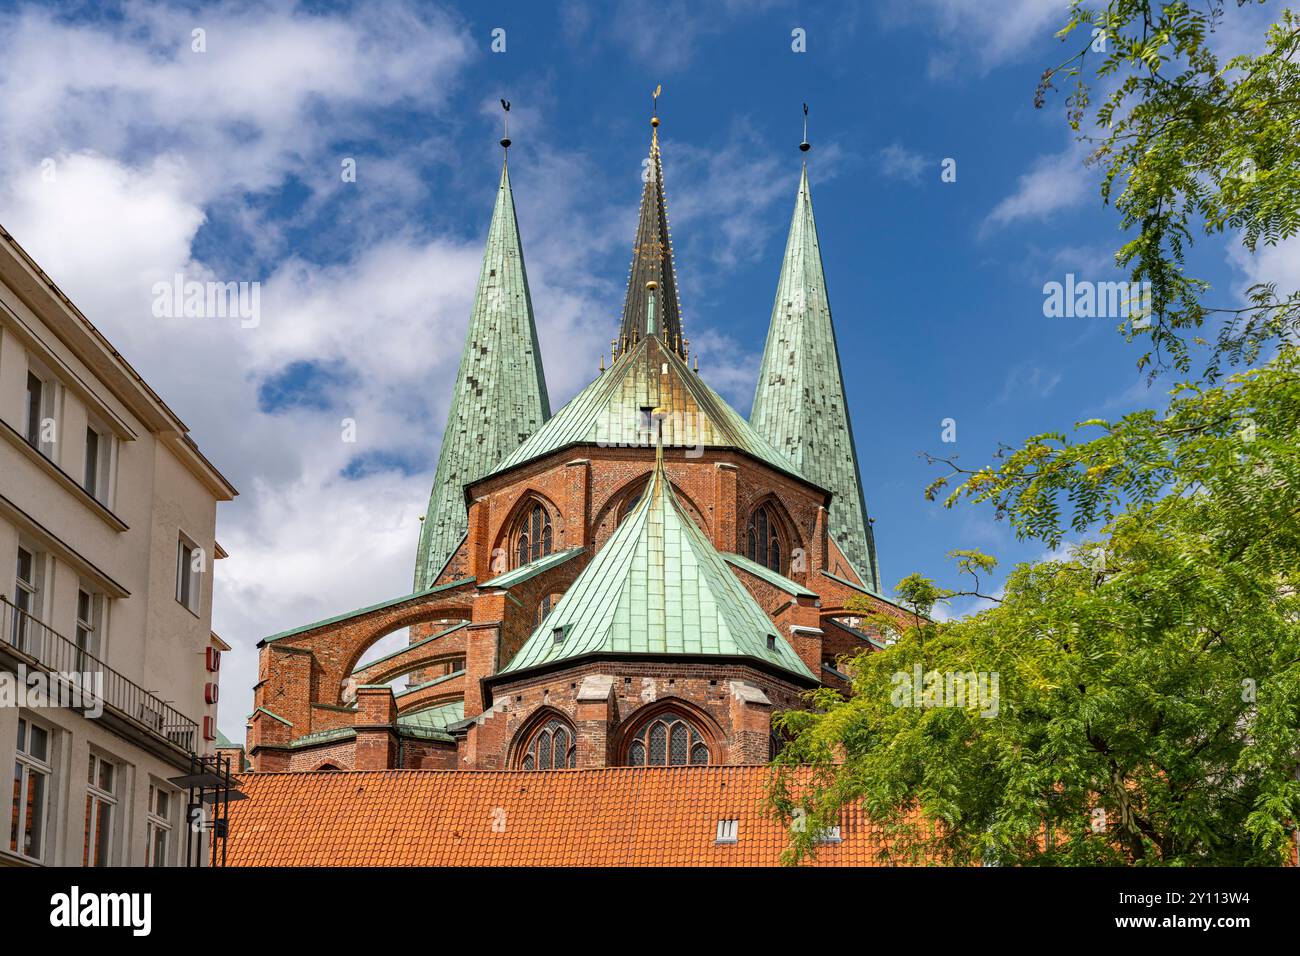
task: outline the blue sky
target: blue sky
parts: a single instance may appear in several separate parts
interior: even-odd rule
[[[800,102],[811,104],[809,175],[863,475],[886,586],[916,570],[953,584],[945,552],[975,546],[1009,564],[1042,556],[1044,545],[1020,542],[986,510],[925,503],[921,489],[938,474],[919,453],[956,453],[965,466],[985,463],[999,443],[1154,402],[1113,319],[1043,317],[1044,282],[1118,279],[1110,258],[1122,239],[1064,122],[1062,97],[1032,108],[1037,76],[1060,58],[1065,2],[922,0],[858,4],[644,3],[268,4],[0,6],[0,141],[0,219],[191,426],[196,441],[243,493],[219,512],[218,537],[232,556],[217,566],[215,629],[235,645],[220,725],[241,736],[260,636],[409,590],[418,523],[428,493],[500,168],[500,97],[511,99],[511,172],[553,407],[587,384],[617,327],[647,146],[650,90],[663,83],[661,140],[685,326],[705,378],[747,414],[799,176]],[[263,283],[261,323],[155,319],[149,312],[153,282],[174,275]],[[1197,251],[1196,266],[1228,303],[1249,280],[1295,277],[1300,259],[1290,247],[1245,262],[1218,239]],[[1222,43],[1238,44],[1262,18],[1232,9]],[[958,442],[940,442],[943,419],[956,419]],[[342,418],[357,422],[355,444],[339,439]],[[490,52],[493,29],[505,29],[505,53]],[[341,162],[356,160],[357,182],[342,182]],[[940,181],[945,158],[956,160],[956,183]],[[806,53],[791,50],[793,29],[806,30]],[[53,159],[57,181],[41,180],[41,161]],[[205,30],[206,52],[192,50],[193,29]]]

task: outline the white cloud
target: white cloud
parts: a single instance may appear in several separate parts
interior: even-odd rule
[[[1050,396],[1062,380],[1062,374],[1058,371],[1042,367],[1031,361],[1025,361],[1017,364],[1010,369],[1005,380],[998,402],[1003,403],[1023,398],[1042,400]]]
[[[238,4],[183,11],[127,5],[122,20],[77,25],[31,8],[0,17],[0,219],[188,424],[205,453],[242,489],[240,498],[218,510],[218,537],[232,556],[217,564],[214,628],[235,647],[226,665],[222,730],[241,738],[256,673],[255,641],[261,637],[409,591],[416,542],[477,276],[496,183],[459,163],[445,174],[457,189],[463,176],[483,193],[473,235],[461,234],[459,221],[425,220],[423,159],[449,154],[435,130],[425,142],[390,147],[375,115],[394,105],[436,116],[455,94],[472,45],[457,18],[426,5],[395,4],[374,12],[311,14],[283,3],[267,8]],[[589,263],[616,246],[630,249],[639,183],[632,168],[625,193],[608,189],[609,202],[592,201],[598,171],[581,151],[559,152],[538,130],[512,176],[553,407],[592,379],[623,300],[622,276],[592,276]],[[772,234],[773,209],[793,202],[798,171],[737,141],[717,155],[674,144],[669,160],[682,190],[670,193],[675,225],[696,221],[711,234],[714,264],[752,260]],[[218,319],[154,319],[151,310],[153,283],[180,273],[191,279],[262,281],[261,323],[254,329]],[[692,343],[712,369],[709,380],[739,402],[748,402],[756,359],[696,325]],[[260,387],[297,363],[338,373],[320,400],[270,412],[259,402]],[[358,156],[358,185],[339,185],[339,142],[377,144]],[[373,470],[351,480],[339,474],[359,455],[399,458],[406,467]],[[291,179],[308,193],[290,216],[265,201]],[[304,248],[292,230],[321,221],[325,249]],[[190,29],[207,29],[207,54],[189,52]],[[341,441],[342,417],[357,420],[357,444]],[[818,153],[824,177],[838,159],[833,146]],[[55,182],[41,180],[41,159],[54,159]]]
[[[1056,213],[1084,202],[1093,181],[1083,164],[1084,153],[1081,148],[1073,145],[1062,153],[1039,158],[1028,171],[1018,178],[1015,191],[1000,201],[987,216],[981,231],[986,234],[996,228],[1024,220],[1044,220]]]
[[[914,184],[918,183],[927,165],[927,161],[924,156],[905,147],[897,142],[879,150],[878,159],[881,172],[888,178],[900,180]]]
[[[1001,65],[1019,60],[1035,45],[1049,53],[1057,52],[1048,45],[1056,31],[1068,21],[1069,0],[1003,0],[995,4],[982,0],[894,0],[882,8],[881,17],[887,25],[922,25],[940,37],[940,47],[930,55],[927,72],[934,78],[967,77],[973,72],[983,74]]]

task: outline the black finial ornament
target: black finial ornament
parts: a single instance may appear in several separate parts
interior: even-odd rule
[[[508,116],[511,106],[510,102],[502,98],[500,102],[503,108],[504,114],[503,119],[504,129],[504,133],[503,137],[500,141],[500,145],[505,149],[509,148],[512,142],[509,137],[508,130]]]
[[[803,120],[803,139],[799,147],[800,151],[805,153],[812,148],[807,138],[807,127],[808,105],[805,101],[803,105],[804,122]]]

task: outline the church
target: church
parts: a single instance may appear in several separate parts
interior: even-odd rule
[[[768,762],[783,745],[773,719],[818,686],[848,689],[839,659],[881,646],[846,605],[858,597],[897,617],[903,611],[883,596],[818,240],[806,161],[800,175],[751,414],[747,421],[711,387],[692,352],[678,290],[655,111],[620,329],[594,380],[554,413],[549,401],[509,174],[505,160],[416,559],[412,593],[261,639],[258,678],[242,761],[256,775],[333,770],[547,771],[616,768],[755,768]],[[394,654],[361,663],[376,642],[405,627],[410,641]]]

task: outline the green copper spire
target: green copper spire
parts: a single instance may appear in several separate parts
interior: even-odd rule
[[[502,672],[507,673],[579,657],[598,654],[701,655],[751,658],[812,681],[813,675],[680,504],[666,476],[661,442],[647,492]],[[664,415],[668,410],[659,406],[654,414]]]
[[[756,431],[785,453],[792,465],[812,482],[832,491],[829,521],[832,537],[869,590],[880,591],[873,532],[867,514],[823,268],[805,164],[793,214],[750,420]]]
[[[467,531],[464,486],[484,476],[548,420],[550,409],[508,171],[504,164],[470,320],[442,441],[437,470],[418,547],[414,587],[418,592],[431,586]]]
[[[663,183],[663,174],[657,135],[659,122],[657,116],[652,121],[652,140],[649,156],[644,164],[644,186],[623,314],[618,350],[627,351],[645,334],[655,334],[662,338],[672,351],[684,356],[680,310]],[[647,333],[650,291],[659,290],[654,332]]]

